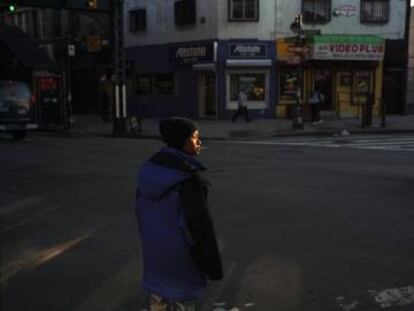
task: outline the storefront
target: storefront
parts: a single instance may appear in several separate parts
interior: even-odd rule
[[[360,117],[368,107],[372,116],[380,116],[382,105],[382,63],[385,48],[383,39],[377,36],[363,35],[358,36],[344,35],[315,35],[308,39],[304,47],[300,50],[301,54],[299,60],[303,73],[303,81],[301,102],[305,107],[311,91],[317,87],[324,95],[325,101],[320,109],[330,111],[340,117]],[[290,80],[299,81],[288,76],[291,71],[280,68],[280,89],[279,102],[289,104],[286,100],[290,94],[289,90],[293,87],[288,88]],[[278,112],[283,113],[283,109],[279,107]],[[291,103],[294,98],[290,98]]]
[[[304,68],[302,49],[297,44],[297,37],[291,37],[289,38],[283,38],[276,41],[278,59],[277,63],[278,67],[278,83],[277,87],[278,91],[277,97],[276,116],[279,118],[290,118],[295,104],[297,103],[297,94],[299,86],[301,83],[301,74]]]
[[[217,64],[217,41],[196,41],[152,46],[132,47],[126,50],[126,56],[132,68],[128,78],[128,115],[140,115],[144,117],[154,117],[185,116],[193,118],[217,118],[217,98],[216,94],[217,84],[216,80]]]
[[[229,41],[227,42],[222,42],[222,60],[221,60],[224,83],[221,96],[223,110],[222,114],[224,118],[231,118],[238,106],[238,94],[240,90],[244,90],[247,94],[249,112],[254,117],[274,117],[275,103],[275,99],[276,91],[269,85],[275,85],[275,68],[274,64],[276,56],[275,50],[273,42],[259,41]]]
[[[128,98],[130,114],[138,114],[143,110],[138,107],[144,105],[148,116],[155,117],[177,115],[183,115],[195,118],[228,119],[232,116],[237,108],[237,98],[240,88],[247,90],[248,107],[252,117],[274,117],[275,103],[275,90],[269,86],[275,84],[275,47],[272,41],[245,40],[240,42],[235,40],[224,41],[189,42],[152,47],[139,47],[127,49],[127,55],[133,64],[134,70],[129,79],[130,92]]]
[[[203,118],[211,118],[215,119],[218,117],[217,112],[217,81],[216,77],[217,67],[217,55],[218,45],[217,41],[202,43],[188,43],[169,46],[169,56],[170,64],[176,68],[176,71],[186,69],[190,72],[186,74],[187,78],[183,77],[182,81],[187,85],[195,83],[196,95],[196,103],[193,99],[188,105],[194,105],[197,111],[194,117]],[[188,91],[182,87],[182,93],[177,94],[183,98]]]

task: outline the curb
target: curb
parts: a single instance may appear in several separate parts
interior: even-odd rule
[[[227,132],[227,136],[211,136],[207,135],[202,137],[202,140],[207,141],[223,141],[235,139],[251,139],[276,137],[315,136],[331,136],[346,137],[348,135],[342,136],[341,131],[345,129],[342,126],[341,128],[321,129],[287,130],[272,130],[268,131],[250,130],[231,130]],[[145,139],[150,140],[160,140],[161,138],[159,134],[134,134],[128,133],[120,135],[116,135],[110,132],[106,133],[100,132],[86,132],[66,130],[58,130],[54,129],[52,130],[42,130],[37,132],[48,135],[65,137],[69,138],[73,138],[85,136],[93,136],[109,138]],[[371,128],[365,129],[346,129],[350,135],[355,134],[367,134],[365,135],[381,134],[414,133],[414,129],[393,129]]]
[[[284,131],[280,131],[262,132],[252,131],[249,133],[241,133],[229,132],[229,138],[244,138],[251,137],[249,138],[280,137],[286,137],[293,136],[291,137],[300,136],[341,136],[341,132],[345,128],[334,129],[324,130],[322,129],[314,131],[306,130]],[[349,133],[349,135],[356,134],[365,134],[369,135],[376,134],[384,134],[407,133],[414,133],[414,129],[346,129]]]

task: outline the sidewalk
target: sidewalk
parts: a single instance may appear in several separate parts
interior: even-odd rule
[[[338,135],[350,133],[383,133],[414,132],[414,115],[388,115],[386,119],[386,125],[383,129],[379,120],[373,120],[373,125],[369,127],[361,128],[361,120],[355,118],[339,119],[341,120],[332,119],[324,120],[323,123],[314,125],[309,122],[304,122],[304,129],[292,129],[292,121],[287,119],[256,119],[249,123],[240,120],[234,124],[229,120],[196,120],[201,129],[201,135],[206,139],[224,140],[229,139],[235,139],[258,138],[280,136],[319,135]],[[74,121],[70,133],[104,136],[112,136],[112,122],[103,122],[99,115],[90,114],[74,115]],[[159,119],[145,119],[143,123],[143,129],[141,133],[137,133],[129,132],[124,136],[138,138],[159,138],[158,125]]]

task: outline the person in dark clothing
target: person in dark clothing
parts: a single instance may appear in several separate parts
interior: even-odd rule
[[[323,101],[324,101],[324,97],[322,93],[320,92],[318,88],[314,88],[316,89],[310,94],[309,101],[308,101],[310,105],[311,111],[311,122],[314,124],[322,123],[323,122],[320,117],[320,106]]]
[[[213,225],[207,205],[208,188],[210,184],[202,174],[205,168],[195,157],[201,152],[201,144],[198,125],[189,119],[183,118],[170,118],[160,122],[160,132],[163,140],[167,145],[145,162],[138,172],[138,183],[135,207],[143,249],[143,268],[142,287],[149,292],[149,311],[155,311],[172,310],[191,311],[195,310],[195,301],[205,287],[207,279],[218,280],[223,277],[222,265],[216,237]]]

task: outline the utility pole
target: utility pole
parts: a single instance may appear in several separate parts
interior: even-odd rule
[[[297,67],[296,75],[297,77],[296,100],[293,119],[292,128],[295,129],[302,129],[304,128],[301,104],[301,99],[303,95],[303,89],[302,91],[303,83],[303,48],[304,50],[302,39],[302,18],[303,18],[302,14],[295,15],[295,19],[291,26],[292,29],[297,32],[296,46],[298,51],[299,59],[299,63]]]
[[[115,105],[113,131],[113,135],[121,135],[126,133],[126,123],[127,113],[126,100],[125,67],[124,31],[124,0],[113,0],[114,23],[115,53],[115,72],[116,76],[115,87]]]

